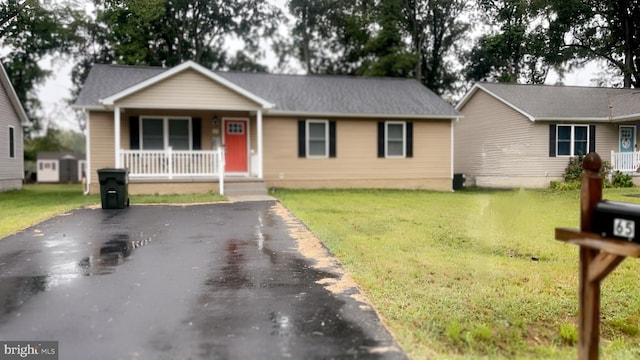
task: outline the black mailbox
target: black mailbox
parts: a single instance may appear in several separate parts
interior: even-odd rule
[[[620,202],[606,201],[600,201],[596,206],[592,218],[592,232],[601,235],[602,237],[617,238],[640,243],[640,236],[637,237],[635,232],[636,224],[640,224],[640,205]]]

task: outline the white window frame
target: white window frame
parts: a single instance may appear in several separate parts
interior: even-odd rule
[[[15,126],[8,126],[8,148],[9,152],[8,154],[8,158],[12,159],[16,159],[17,149],[17,144]]]
[[[189,137],[189,150],[178,150],[181,151],[193,151],[193,125],[191,117],[171,116],[156,116],[146,115],[144,116],[140,116],[139,121],[139,142],[141,150],[146,150],[144,146],[144,139],[143,120],[148,119],[161,119],[163,122],[163,150],[168,149],[169,145],[169,120],[179,120],[188,121]],[[154,151],[161,151],[159,149]]]
[[[406,121],[385,121],[385,158],[406,158],[407,136],[407,130]],[[389,155],[389,125],[402,125],[402,155]],[[393,141],[397,141],[396,139],[392,139]]]
[[[589,125],[579,124],[557,124],[556,127],[556,137],[555,141],[556,151],[556,157],[574,157],[580,155],[575,152],[575,128],[578,127],[586,128],[586,152],[589,153],[590,143],[590,129]],[[570,148],[570,154],[566,155],[562,154],[563,155],[559,154],[559,137],[560,127],[571,127]],[[588,154],[584,153],[583,156]]]
[[[310,158],[323,159],[329,158],[329,141],[330,143],[329,134],[329,120],[314,119],[310,119],[305,121],[305,138],[306,158]],[[318,139],[311,139],[310,132],[310,124],[324,124],[325,130],[324,139],[324,155],[314,155],[310,154],[311,147],[309,143],[313,140],[317,141]]]

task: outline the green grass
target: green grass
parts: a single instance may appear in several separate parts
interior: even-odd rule
[[[37,184],[35,185],[25,185],[22,190],[14,191],[0,192],[0,239],[36,224],[47,219],[84,206],[93,205],[100,205],[100,198],[99,194],[83,196],[81,185]],[[224,197],[216,194],[188,194],[184,195],[130,195],[131,204],[176,203],[194,203],[218,201],[224,200]]]
[[[464,191],[453,193],[417,191],[304,191],[278,190],[274,195],[309,227],[344,265],[379,311],[411,358],[492,358],[540,358],[573,359],[577,357],[577,293],[578,247],[554,240],[554,227],[579,227],[579,192],[523,191]],[[640,261],[628,259],[602,283],[601,359],[634,359],[640,357]],[[640,193],[638,189],[605,189],[605,199],[640,203],[640,199],[623,196],[630,193]]]

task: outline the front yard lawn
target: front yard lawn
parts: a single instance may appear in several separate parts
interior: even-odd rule
[[[525,190],[507,191],[466,191],[447,193],[419,191],[329,190],[307,191],[278,190],[274,195],[310,228],[343,264],[376,307],[411,358],[419,359],[432,358],[536,358],[573,359],[577,358],[578,268],[578,247],[554,240],[554,227],[579,227],[579,191],[558,192]],[[640,260],[627,259],[602,284],[601,359],[635,359],[640,357]],[[606,189],[603,197],[612,200],[640,203],[640,199],[624,195],[640,193],[635,189]]]

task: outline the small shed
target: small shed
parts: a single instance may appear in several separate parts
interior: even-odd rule
[[[72,183],[81,181],[86,168],[86,157],[82,154],[66,152],[40,152],[37,157],[37,181],[41,183]]]

